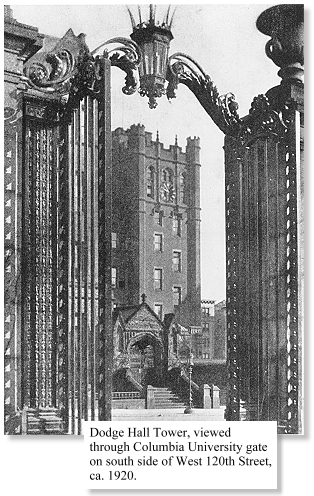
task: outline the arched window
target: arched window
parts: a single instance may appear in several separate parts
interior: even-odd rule
[[[172,169],[168,168],[162,170],[162,181],[164,182],[171,183],[173,186],[173,174],[174,176]]]
[[[146,176],[147,182],[147,196],[151,198],[154,198],[155,194],[155,190],[154,192],[155,186],[155,172],[154,167],[150,166],[147,169],[147,178]]]

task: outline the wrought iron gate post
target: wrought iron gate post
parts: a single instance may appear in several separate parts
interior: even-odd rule
[[[107,56],[94,57],[90,54],[82,36],[76,37],[70,29],[50,53],[41,53],[26,65],[23,79],[28,90],[24,97],[24,130],[23,247],[22,275],[23,281],[23,404],[28,408],[28,433],[40,433],[43,429],[55,433],[81,434],[83,419],[111,420],[112,342],[111,251],[111,141],[110,76],[111,64]]]
[[[281,68],[278,74],[283,78],[280,85],[253,99],[249,114],[228,132],[225,139],[226,167],[227,301],[229,390],[227,420],[240,420],[240,400],[244,404],[247,420],[277,420],[279,433],[302,433],[302,386],[303,282],[304,271],[303,264],[303,188],[303,5],[278,5],[263,12],[257,22],[258,29],[272,38],[266,45],[266,54]]]

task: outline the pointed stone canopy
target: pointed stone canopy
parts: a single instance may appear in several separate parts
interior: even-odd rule
[[[140,333],[147,332],[151,332],[160,337],[164,329],[163,328],[163,324],[154,312],[150,308],[144,301],[137,310],[131,315],[126,323],[125,327],[125,331],[135,331]]]

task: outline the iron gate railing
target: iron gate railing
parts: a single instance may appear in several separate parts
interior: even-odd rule
[[[227,317],[229,385],[227,420],[239,420],[241,403],[247,411],[246,420],[278,420],[278,433],[298,433],[301,429],[300,394],[300,350],[302,320],[299,305],[302,295],[300,280],[302,272],[302,249],[301,244],[302,208],[297,188],[302,188],[300,155],[303,145],[300,135],[300,111],[295,109],[295,103],[287,100],[286,106],[282,106],[283,97],[274,100],[261,95],[254,99],[249,115],[239,127],[238,136],[225,138],[226,183]]]
[[[97,74],[97,89],[95,72],[91,74],[92,88],[86,85],[79,94],[75,94],[77,80],[73,80],[67,105],[60,104],[60,99],[42,99],[25,97],[24,148],[23,261],[23,326],[24,330],[23,381],[23,405],[33,409],[53,409],[63,418],[64,433],[77,434],[82,433],[82,419],[110,420],[111,416],[112,350],[111,297],[111,141],[110,102],[110,62],[103,58],[98,61]]]

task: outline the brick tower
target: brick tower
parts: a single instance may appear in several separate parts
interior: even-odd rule
[[[185,153],[178,145],[177,141],[166,150],[157,135],[156,141],[152,141],[152,134],[146,131],[144,125],[133,125],[127,130],[118,127],[113,133],[113,256],[112,285],[116,305],[129,305],[139,303],[143,292],[146,296],[147,302],[162,320],[167,313],[176,313],[179,321],[182,325],[200,325],[200,149],[199,138],[188,138]]]

